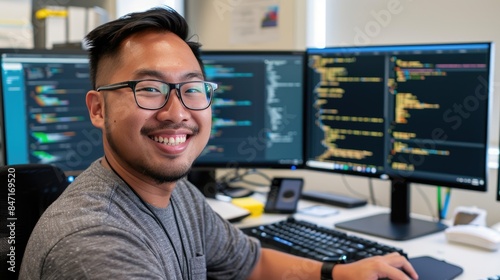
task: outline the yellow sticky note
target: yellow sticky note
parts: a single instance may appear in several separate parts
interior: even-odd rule
[[[232,203],[238,206],[246,209],[250,211],[250,215],[254,217],[256,216],[260,216],[263,212],[264,206],[264,204],[256,199],[251,197],[245,197],[241,198],[234,198],[232,199]]]

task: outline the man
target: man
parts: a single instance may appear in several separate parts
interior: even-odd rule
[[[207,144],[211,128],[211,98],[217,85],[205,81],[198,43],[188,41],[188,30],[185,20],[170,8],[158,8],[144,12],[132,14],[101,26],[88,34],[92,83],[95,89],[87,92],[86,101],[92,123],[103,131],[104,156],[81,174],[43,215],[32,235],[21,268],[21,279],[264,279],[283,279],[289,277],[300,279],[319,279],[322,263],[259,247],[258,241],[251,239],[213,212],[197,189],[184,179],[193,162]],[[376,279],[384,277],[395,279],[409,279],[403,270],[414,279],[417,275],[407,260],[398,253],[329,268],[328,276],[337,279]]]

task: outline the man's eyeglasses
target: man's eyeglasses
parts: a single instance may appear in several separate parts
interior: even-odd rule
[[[126,81],[109,85],[102,86],[96,89],[97,91],[110,90],[114,90],[128,87],[132,89],[136,103],[141,108],[151,110],[156,110],[162,108],[167,102],[169,98],[171,90],[175,89],[177,95],[181,102],[187,109],[194,110],[203,110],[209,107],[211,103],[214,91],[218,88],[217,84],[211,82],[201,81],[193,81],[178,83],[167,83],[162,81],[150,79],[144,80]]]

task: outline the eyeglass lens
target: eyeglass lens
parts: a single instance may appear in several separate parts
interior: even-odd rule
[[[156,109],[162,107],[167,102],[166,97],[170,92],[172,90],[168,84],[158,81],[145,80],[137,83],[135,87],[135,97],[139,106],[150,109]],[[209,105],[213,90],[213,89],[210,83],[199,81],[182,83],[179,89],[181,100],[185,106],[191,109],[204,109]]]

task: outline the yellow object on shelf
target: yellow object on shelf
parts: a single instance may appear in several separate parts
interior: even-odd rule
[[[250,215],[253,217],[260,216],[263,212],[264,208],[264,204],[258,200],[254,198],[250,197],[245,197],[243,198],[234,198],[232,199],[232,203],[249,211],[250,211]]]
[[[57,9],[43,8],[41,9],[36,11],[35,15],[36,19],[41,20],[42,20],[48,17],[67,17],[68,15],[68,11],[65,9]]]

